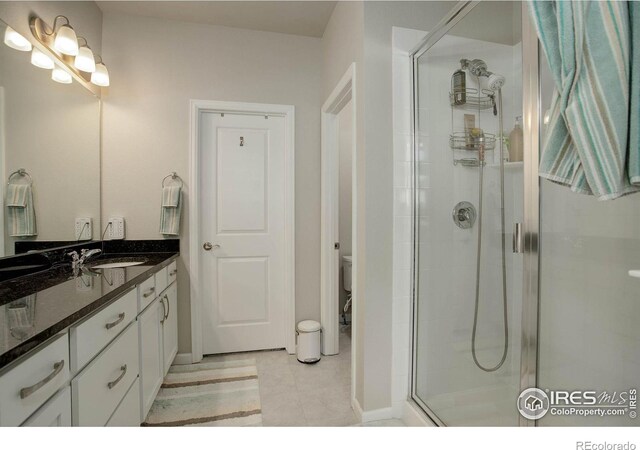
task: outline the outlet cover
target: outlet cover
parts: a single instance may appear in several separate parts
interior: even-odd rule
[[[124,218],[120,217],[113,217],[109,219],[109,228],[108,233],[109,239],[114,240],[125,239],[125,225]]]
[[[92,239],[92,218],[75,218],[75,240],[79,241],[90,240]]]

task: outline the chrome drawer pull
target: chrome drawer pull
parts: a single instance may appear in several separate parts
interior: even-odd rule
[[[172,270],[169,274],[169,276],[173,276],[177,274],[177,269]]]
[[[122,372],[116,380],[112,381],[107,384],[108,388],[111,389],[117,385],[122,379],[125,375],[127,371],[127,366],[126,364],[122,366],[121,367],[120,369]]]
[[[167,312],[165,318],[165,320],[168,319],[170,312],[170,301],[167,295],[165,295],[165,298],[167,302]]]
[[[143,294],[143,297],[146,298],[153,294],[154,290],[155,292],[155,287],[153,287],[148,290],[148,291]]]
[[[116,321],[109,323],[108,322],[105,326],[107,330],[108,330],[114,327],[120,323],[125,319],[125,313],[123,312],[118,315],[118,319]]]
[[[32,386],[20,389],[20,398],[23,399],[27,398],[45,385],[54,378],[61,372],[64,367],[65,362],[62,360],[53,364],[53,372],[43,379],[37,383]]]
[[[166,296],[166,295],[162,297],[160,301],[161,301],[163,308],[163,319],[161,319],[160,323],[163,325],[166,319],[166,309],[165,305],[164,300]]]

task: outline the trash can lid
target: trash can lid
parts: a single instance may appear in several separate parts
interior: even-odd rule
[[[312,320],[304,320],[300,322],[299,322],[297,327],[299,332],[307,333],[311,332],[315,332],[321,330],[321,326],[319,322]]]

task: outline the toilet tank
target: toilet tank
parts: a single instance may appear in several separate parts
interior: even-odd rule
[[[352,290],[352,255],[344,255],[342,258],[343,275],[343,279],[344,289],[349,292],[353,291]]]

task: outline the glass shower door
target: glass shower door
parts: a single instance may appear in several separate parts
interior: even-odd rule
[[[640,328],[637,323],[640,316],[640,279],[630,275],[629,270],[640,270],[640,194],[634,194],[611,201],[598,201],[593,197],[575,193],[566,188],[545,180],[540,180],[540,271],[538,387],[543,389],[577,391],[590,391],[614,393],[619,400],[631,390],[640,388]],[[640,426],[635,410],[623,407],[616,410],[616,415],[592,416],[574,414],[562,415],[548,413],[538,421],[538,426]],[[543,118],[540,125],[541,139],[545,132],[547,111],[550,107],[553,83],[545,56],[540,52],[540,99]]]
[[[518,156],[518,144],[514,134],[510,143],[508,137],[522,111],[522,46],[520,26],[521,11],[519,2],[481,2],[435,43],[429,43],[414,56],[415,206],[415,229],[416,249],[413,348],[412,398],[436,421],[446,425],[519,425],[519,416],[514,404],[520,392],[520,353],[523,268],[522,255],[513,253],[512,242],[514,224],[523,221],[523,163]]]

